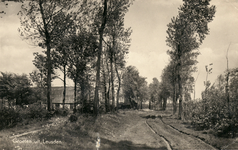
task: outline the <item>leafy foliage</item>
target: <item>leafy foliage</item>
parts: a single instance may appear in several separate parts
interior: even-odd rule
[[[24,39],[28,40],[35,45],[37,45],[45,49],[46,48],[46,62],[47,68],[46,66],[47,74],[47,103],[49,112],[52,108],[52,101],[50,97],[51,95],[51,80],[52,82],[51,76],[53,67],[52,62],[51,49],[55,47],[62,36],[61,35],[65,34],[68,28],[73,22],[72,17],[72,13],[66,13],[70,9],[69,4],[71,4],[71,1],[57,1],[51,0],[47,1],[43,0],[38,0],[36,1],[27,1],[22,4],[21,11],[17,14],[20,16],[20,20],[21,26],[18,30],[20,34]]]
[[[4,108],[0,110],[0,130],[4,128],[8,128],[13,127],[19,124],[21,124],[25,125],[35,121],[40,121],[47,120],[54,116],[66,116],[69,114],[69,110],[65,108],[58,108],[56,109],[52,112],[47,111],[45,105],[39,104],[41,103],[33,103],[35,104],[30,104],[26,106],[28,107],[20,107],[10,108],[4,107]]]
[[[159,87],[160,89],[160,84],[157,78],[153,78],[153,82],[149,84],[149,101],[150,99],[149,103],[150,102],[149,106],[150,104],[149,109],[151,106],[151,102],[154,103],[160,101],[160,97],[159,96],[160,91]]]
[[[147,84],[145,80],[146,78],[139,76],[139,73],[135,66],[128,66],[126,69],[125,73],[123,75],[123,82],[122,86],[123,86],[124,97],[126,100],[124,101],[129,101],[132,107],[135,107],[133,101],[136,101],[138,104],[138,102],[143,100],[143,96],[145,96],[144,89],[145,87],[146,89]]]
[[[34,53],[32,54],[36,57],[34,57],[33,63],[38,70],[39,72],[34,71],[31,73],[32,81],[35,82],[38,87],[47,87],[47,70],[48,72],[47,65],[47,56],[46,58],[45,54],[40,54],[37,52],[38,53]],[[52,63],[51,74],[51,80],[53,80],[59,77],[56,74],[57,65],[54,61],[54,63]],[[51,55],[53,55],[52,53]]]
[[[168,24],[168,28],[167,33],[168,35],[166,40],[167,44],[171,49],[167,51],[170,56],[171,60],[175,65],[176,75],[176,80],[175,81],[178,86],[178,91],[177,91],[179,98],[179,118],[181,118],[182,110],[183,95],[185,91],[188,92],[188,88],[184,84],[189,82],[187,80],[191,79],[191,72],[194,72],[197,68],[193,66],[197,63],[196,59],[199,53],[197,50],[202,43],[206,36],[209,32],[208,23],[212,21],[215,14],[215,6],[210,6],[210,0],[203,0],[205,1],[197,0],[182,0],[184,1],[183,5],[179,7],[179,12],[178,16],[171,19],[171,23]],[[175,85],[173,85],[175,90]],[[184,90],[185,86],[187,88]],[[174,99],[174,104],[176,101]]]
[[[51,81],[56,78],[56,69],[60,69],[64,74],[64,86],[66,86],[66,75],[74,80],[75,84],[75,92],[78,92],[76,88],[80,86],[80,93],[83,104],[85,99],[85,94],[90,87],[91,89],[91,82],[96,82],[95,89],[95,94],[94,111],[96,114],[99,106],[99,92],[101,87],[100,80],[101,71],[100,73],[100,63],[102,60],[101,54],[104,50],[104,46],[109,43],[111,45],[110,52],[111,66],[115,66],[115,70],[111,67],[111,84],[118,80],[117,102],[119,100],[121,79],[123,71],[125,67],[125,56],[128,52],[129,45],[130,41],[129,37],[132,32],[130,28],[125,29],[124,24],[124,19],[125,15],[133,1],[134,0],[122,0],[116,1],[108,0],[98,1],[94,0],[84,1],[78,1],[72,0],[68,1],[40,0],[35,1],[24,1],[18,16],[19,16],[21,25],[18,30],[22,38],[28,41],[32,44],[43,48],[43,55],[38,53],[34,53],[35,57],[33,63],[39,71],[33,71],[30,75],[33,82],[37,85],[39,90],[47,96],[47,104],[49,112],[52,108],[51,89]],[[117,79],[114,79],[113,73],[117,72]],[[112,92],[114,92],[114,84],[112,87]],[[97,54],[98,59],[94,59]],[[65,103],[65,97],[62,102]],[[77,97],[75,93],[75,99]]]
[[[12,108],[3,108],[2,110],[1,108],[0,115],[0,129],[3,129],[5,127],[12,127],[16,125],[17,123],[22,121],[22,119],[19,112],[16,111]]]
[[[210,129],[214,130],[214,133],[219,136],[234,137],[235,135],[238,131],[238,113],[237,109],[238,107],[238,103],[236,98],[237,94],[237,91],[230,90],[230,94],[232,95],[230,98],[230,109],[228,109],[228,105],[226,99],[226,93],[225,88],[226,84],[225,77],[224,75],[219,75],[215,83],[211,86],[206,88],[206,101],[193,102],[191,101],[187,103],[188,107],[186,107],[185,113],[187,114],[187,118],[191,120],[196,129],[201,130],[206,129]],[[237,72],[237,68],[235,69],[230,70],[232,76],[230,76],[230,87],[228,88],[234,89],[232,88],[237,89],[238,88],[237,84],[232,82],[237,80],[238,77],[236,73]]]
[[[49,116],[48,112],[45,107],[44,108],[41,104],[37,103],[35,103],[30,105],[25,109],[21,109],[20,114],[21,114],[23,119],[30,119],[34,120],[37,119],[41,120],[45,118],[48,118],[48,114]]]
[[[65,108],[56,108],[54,111],[54,115],[59,116],[67,116],[69,113],[69,109]]]
[[[50,116],[48,111],[40,105],[37,103],[33,104],[30,104],[29,107],[25,108],[19,107],[13,108],[9,108],[5,107],[0,111],[0,115],[1,129],[4,128],[12,127],[20,123],[26,124],[33,120],[37,120],[48,119]]]
[[[79,119],[78,118],[76,115],[72,114],[71,116],[70,114],[69,121],[71,122],[75,122]]]
[[[26,74],[19,75],[12,73],[5,73],[1,72],[0,81],[0,98],[3,98],[8,99],[9,102],[13,102],[13,100],[16,100],[16,104],[18,105],[29,104],[29,97],[32,93],[32,91],[30,87],[31,86],[31,82],[27,76]]]

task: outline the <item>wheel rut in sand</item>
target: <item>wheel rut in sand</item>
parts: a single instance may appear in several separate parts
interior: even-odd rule
[[[164,123],[161,119],[162,118],[158,118],[154,119],[147,119],[146,121],[146,125],[147,123],[148,127],[165,140],[166,145],[172,149],[215,149],[215,148],[199,139],[195,137],[184,133],[179,131]]]
[[[143,119],[141,120],[140,120],[134,125],[129,127],[125,130],[123,134],[118,137],[117,138],[118,142],[121,141],[126,140],[124,141],[129,141],[135,145],[138,147],[136,148],[148,147],[151,149],[162,149],[160,150],[168,149],[162,138],[156,134],[151,134],[151,129],[148,128],[144,121],[146,121]],[[133,149],[132,147],[131,149]]]
[[[149,128],[150,128],[152,132],[160,136],[163,140],[166,145],[168,150],[173,150],[169,142],[164,136],[157,133],[147,122],[146,120],[145,123],[148,127]]]

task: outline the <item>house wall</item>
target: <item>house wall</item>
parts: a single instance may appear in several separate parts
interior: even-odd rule
[[[63,92],[64,88],[62,87],[52,87],[51,91],[52,103],[63,103]],[[74,103],[74,88],[72,87],[68,87],[66,88],[65,103]]]

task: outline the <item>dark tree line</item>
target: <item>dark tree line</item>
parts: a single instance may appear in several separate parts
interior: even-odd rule
[[[131,30],[124,27],[124,20],[125,14],[133,1],[125,0],[116,1],[108,0],[96,1],[92,0],[86,1],[69,0],[71,1],[38,0],[36,1],[24,1],[22,5],[21,10],[18,14],[20,19],[21,25],[19,32],[23,39],[31,42],[31,43],[44,49],[42,54],[35,53],[35,59],[33,62],[38,70],[31,73],[31,78],[41,87],[46,87],[47,105],[49,112],[52,108],[51,87],[52,80],[59,77],[56,70],[61,70],[63,74],[63,79],[59,78],[64,82],[63,103],[65,103],[66,87],[66,78],[68,77],[72,79],[74,83],[74,109],[76,109],[76,103],[80,103],[84,105],[88,100],[93,100],[88,95],[94,95],[93,103],[94,105],[94,114],[97,115],[99,110],[99,99],[103,98],[99,96],[99,92],[103,93],[102,87],[104,86],[105,104],[106,109],[109,110],[109,104],[114,112],[119,101],[123,70],[125,69],[125,56],[128,52]],[[80,91],[80,102],[79,102],[77,94]],[[95,88],[94,94],[91,93],[93,87]],[[109,97],[112,101],[111,105],[109,102]],[[102,79],[104,80],[102,85]],[[117,94],[115,92],[117,88]]]

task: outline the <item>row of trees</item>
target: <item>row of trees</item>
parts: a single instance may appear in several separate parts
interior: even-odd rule
[[[167,34],[167,38],[166,40],[167,44],[170,48],[167,52],[170,57],[170,63],[165,67],[161,76],[161,81],[167,92],[168,96],[172,97],[173,101],[173,114],[175,114],[177,110],[177,100],[179,100],[179,108],[178,117],[181,118],[183,110],[183,101],[187,101],[192,98],[190,95],[193,90],[194,84],[194,79],[192,73],[196,71],[197,56],[199,55],[198,49],[201,44],[205,38],[209,33],[208,23],[212,21],[214,17],[215,13],[215,6],[210,6],[210,0],[183,0],[184,4],[179,7],[179,11],[177,16],[172,18],[170,23],[168,25]]]
[[[190,120],[197,129],[211,129],[218,136],[225,136],[234,137],[238,131],[237,129],[238,125],[237,110],[238,103],[237,102],[237,91],[238,87],[237,82],[237,68],[229,69],[228,66],[228,58],[226,55],[227,63],[227,68],[224,74],[219,76],[213,85],[208,79],[207,81],[208,75],[212,73],[212,64],[205,66],[206,72],[206,81],[204,81],[204,90],[202,93],[202,99],[199,101],[192,101],[191,94],[194,90],[196,81],[192,75],[196,70],[197,57],[199,53],[198,49],[209,32],[208,23],[213,20],[215,13],[215,6],[210,6],[210,0],[182,0],[184,1],[183,5],[179,8],[179,13],[177,17],[173,17],[168,25],[167,35],[167,44],[171,49],[167,51],[170,58],[170,62],[164,69],[161,77],[161,81],[168,91],[168,95],[173,98],[173,114],[177,113],[177,100],[179,100],[179,104],[178,119],[182,118]],[[229,46],[227,52],[228,54]]]
[[[67,1],[43,0],[39,0],[35,1],[27,1],[22,4],[21,10],[18,14],[20,19],[21,25],[19,32],[22,37],[26,40],[45,49],[42,54],[35,53],[35,59],[33,62],[38,69],[30,74],[35,75],[35,82],[43,81],[40,86],[47,86],[47,102],[48,110],[50,111],[52,107],[51,92],[51,83],[54,78],[59,78],[56,74],[56,69],[61,70],[63,74],[64,90],[63,103],[65,102],[66,86],[66,77],[70,78],[74,81],[75,93],[75,105],[77,101],[77,87],[80,87],[80,99],[83,106],[86,102],[86,94],[91,92],[91,88],[95,86],[94,101],[94,114],[97,115],[99,106],[99,90],[105,97],[105,102],[106,110],[109,110],[109,93],[111,90],[112,104],[112,109],[114,112],[115,102],[115,80],[118,86],[117,93],[119,96],[123,69],[125,71],[125,56],[128,52],[130,41],[131,28],[124,28],[124,16],[132,2],[129,0],[122,0],[118,1],[106,0],[101,1],[89,0],[80,1],[74,0]],[[119,98],[117,97],[117,103]]]
[[[94,113],[97,114],[99,106],[99,92],[101,97],[104,101],[106,111],[116,111],[115,106],[119,106],[119,98],[122,97],[129,101],[132,107],[136,107],[136,103],[140,102],[142,107],[142,102],[148,99],[148,87],[144,77],[139,76],[138,70],[133,66],[125,67],[125,57],[128,53],[128,49],[130,45],[130,36],[132,32],[131,28],[124,28],[124,16],[132,2],[128,0],[114,1],[107,0],[101,1],[81,1],[73,0],[65,2],[57,1],[49,1],[39,0],[37,1],[28,1],[23,3],[21,11],[18,13],[21,22],[21,26],[19,32],[23,39],[30,41],[33,44],[41,47],[44,49],[43,53],[34,53],[34,57],[33,63],[37,69],[30,73],[30,79],[38,88],[40,92],[44,94],[46,90],[48,110],[52,109],[51,94],[51,82],[57,78],[61,79],[64,83],[63,104],[65,103],[66,87],[66,78],[68,77],[72,79],[74,83],[74,89],[75,107],[79,99],[81,104],[84,105],[88,99],[88,95],[94,95],[93,104],[94,102]],[[58,69],[64,74],[62,79],[57,74]],[[92,88],[96,88],[94,94],[92,94]],[[81,96],[76,96],[78,92]],[[39,98],[44,99],[45,97]]]
[[[195,80],[192,74],[197,71],[196,65],[197,63],[197,57],[199,54],[199,48],[205,38],[209,33],[208,23],[212,21],[214,17],[215,13],[215,6],[210,6],[210,0],[183,0],[184,4],[179,7],[179,11],[177,16],[172,18],[171,21],[168,25],[166,41],[167,45],[171,48],[167,52],[170,57],[170,61],[167,66],[163,69],[161,77],[161,82],[159,82],[157,78],[153,78],[153,82],[149,85],[147,95],[147,99],[149,99],[149,107],[154,106],[158,104],[162,110],[166,110],[167,99],[170,97],[173,101],[173,114],[177,113],[177,100],[179,100],[179,105],[178,118],[182,119],[181,118],[183,113],[183,101],[187,101],[191,100],[191,94],[195,89]]]

